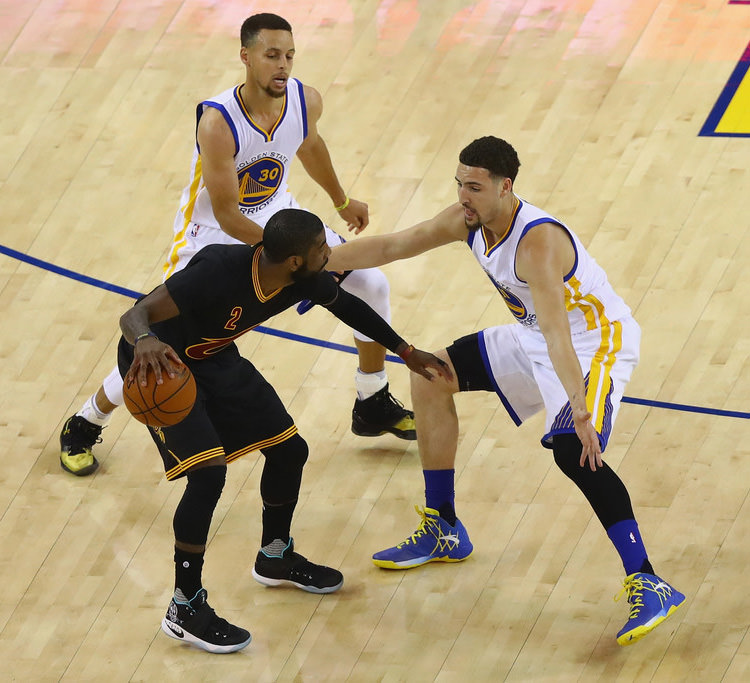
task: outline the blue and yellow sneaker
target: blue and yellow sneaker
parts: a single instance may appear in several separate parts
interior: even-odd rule
[[[408,569],[436,561],[449,562],[457,562],[466,559],[474,549],[464,525],[457,519],[454,527],[441,518],[438,511],[434,509],[415,505],[415,509],[422,516],[422,521],[417,530],[405,540],[394,547],[379,552],[373,555],[373,563],[381,568],[396,569]]]
[[[657,576],[646,573],[634,573],[624,579],[623,588],[614,600],[618,600],[623,594],[627,594],[627,599],[631,606],[628,621],[622,629],[617,633],[617,642],[624,647],[642,638],[671,615],[685,601],[685,596]]]

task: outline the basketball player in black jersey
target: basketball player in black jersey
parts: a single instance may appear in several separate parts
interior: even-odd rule
[[[121,374],[143,383],[150,368],[160,382],[163,373],[173,374],[180,362],[191,368],[197,384],[197,402],[187,418],[175,426],[149,430],[161,454],[168,480],[186,476],[186,489],[174,515],[175,549],[175,593],[161,626],[166,634],[218,654],[241,649],[250,642],[250,633],[217,616],[209,606],[201,577],[204,554],[210,523],[225,482],[227,463],[257,449],[264,453],[265,462],[260,485],[263,508],[262,540],[252,573],[256,581],[271,586],[287,583],[314,593],[330,593],[341,587],[344,578],[338,570],[312,563],[295,551],[290,529],[308,448],[273,388],[249,361],[241,357],[233,340],[269,318],[306,298],[329,309],[335,316],[399,355],[410,369],[429,379],[434,377],[429,367],[445,378],[451,378],[445,362],[406,343],[391,327],[361,300],[339,288],[332,275],[323,271],[329,254],[322,222],[315,215],[299,209],[285,209],[272,216],[265,229],[262,242],[256,245],[211,245],[199,251],[185,268],[172,276],[122,316],[118,360]]]

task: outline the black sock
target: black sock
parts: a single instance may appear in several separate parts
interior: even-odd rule
[[[452,527],[456,525],[457,518],[454,507],[450,502],[445,502],[439,507],[438,511],[441,518],[450,524]]]
[[[202,570],[204,559],[204,553],[191,553],[175,548],[174,560],[175,562],[175,588],[180,590],[188,601],[193,598],[202,587]]]
[[[642,573],[646,573],[650,574],[655,575],[654,569],[648,559],[646,559],[641,566],[640,570],[638,570]]]
[[[264,502],[262,518],[262,536],[261,547],[265,546],[278,539],[287,543],[290,537],[291,522],[297,501],[296,500],[279,505],[275,505]]]

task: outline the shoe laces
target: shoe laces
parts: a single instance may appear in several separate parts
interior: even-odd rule
[[[404,408],[404,404],[399,400],[395,397],[386,389],[383,400],[389,403],[393,406],[402,409]]]
[[[623,582],[623,587],[615,598],[615,601],[619,600],[623,594],[627,594],[627,600],[631,604],[630,619],[636,618],[644,606],[643,591],[648,591],[657,596],[662,607],[672,594],[672,588],[668,584],[657,577],[653,577],[656,581],[651,580],[650,575],[645,575],[640,573],[627,576]]]
[[[406,545],[413,544],[417,544],[420,538],[426,535],[429,531],[428,526],[434,525],[434,521],[428,518],[424,508],[421,508],[417,505],[415,505],[415,509],[422,519],[417,529],[407,538],[396,546],[396,547],[400,548]]]
[[[627,595],[627,600],[631,605],[629,619],[637,617],[640,611],[644,606],[642,593],[644,588],[642,579],[635,575],[630,575],[623,580],[623,587],[613,600],[619,601],[623,595]]]
[[[210,617],[206,629],[208,631],[212,631],[215,635],[223,637],[228,637],[232,635],[233,625],[223,618],[218,616],[210,606],[206,605],[207,608],[210,612]]]
[[[387,384],[380,391],[373,395],[373,398],[376,398],[377,402],[386,415],[397,417],[403,417],[407,412],[403,403],[391,394]]]
[[[69,437],[71,444],[71,452],[76,452],[82,449],[91,449],[94,445],[102,442],[101,434],[103,427],[90,422],[81,416],[74,416],[67,426],[66,433]]]

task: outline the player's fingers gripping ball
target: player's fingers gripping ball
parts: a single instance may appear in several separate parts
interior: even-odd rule
[[[147,384],[143,387],[132,374],[128,373],[123,384],[123,392],[126,406],[133,417],[150,427],[164,427],[176,425],[189,414],[195,402],[196,396],[196,384],[192,373],[186,365],[178,365],[174,377],[170,377],[166,372],[162,373],[162,384],[157,384],[155,375],[150,366],[147,372]]]

